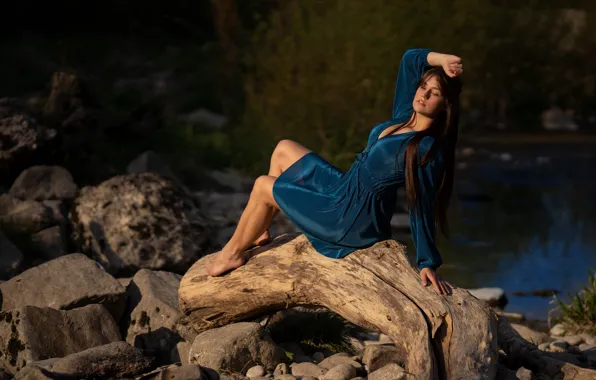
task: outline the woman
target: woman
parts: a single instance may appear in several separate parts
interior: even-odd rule
[[[328,257],[341,258],[358,249],[370,246],[379,241],[392,238],[390,222],[395,208],[398,188],[405,185],[407,203],[410,215],[410,224],[423,286],[430,281],[439,294],[449,294],[451,286],[436,274],[436,270],[443,262],[434,242],[435,222],[447,237],[446,212],[453,185],[454,152],[458,134],[460,81],[458,77],[463,71],[461,59],[456,56],[432,52],[428,49],[408,49],[402,58],[396,85],[392,119],[373,127],[367,145],[347,172],[343,173],[316,154],[293,141],[286,140],[280,141],[272,154],[269,175],[257,178],[248,202],[232,238],[215,257],[207,269],[210,276],[216,276],[245,264],[244,251],[253,244],[258,245],[269,239],[267,230],[273,217],[281,209],[306,236],[318,252]]]

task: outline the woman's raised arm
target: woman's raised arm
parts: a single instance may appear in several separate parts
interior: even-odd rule
[[[431,50],[422,48],[413,48],[408,50],[403,54],[396,83],[393,106],[392,119],[405,115],[411,115],[413,110],[412,105],[413,100],[417,87],[419,81],[425,70],[431,66],[427,58]]]
[[[462,61],[460,57],[454,55],[432,52],[430,49],[420,48],[407,49],[402,58],[396,83],[393,106],[392,119],[400,117],[409,117],[413,111],[413,99],[415,95],[418,83],[427,68],[434,66],[442,66],[449,77],[454,77],[460,75],[463,71]]]

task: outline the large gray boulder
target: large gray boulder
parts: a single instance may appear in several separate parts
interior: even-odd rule
[[[259,323],[247,322],[241,322],[205,331],[197,336],[191,347],[190,354],[190,363],[196,364],[216,370],[226,370],[234,372],[239,372],[259,364],[272,371],[278,363],[286,356],[283,349],[275,345],[268,333],[263,329]]]
[[[131,282],[127,287],[128,309],[127,315],[130,315],[127,330],[126,341],[130,344],[143,349],[155,355],[166,356],[169,361],[171,351],[181,339],[175,329],[180,317],[178,306],[178,288],[181,279],[180,275],[168,272],[142,269],[136,273]]]
[[[91,304],[103,304],[117,321],[121,318],[126,304],[124,287],[95,262],[84,255],[76,253],[64,256],[32,268],[1,284],[0,289],[2,296],[1,310],[5,311],[31,305],[33,306],[67,310]]]
[[[107,310],[102,305],[90,305],[82,308],[66,311],[28,306],[0,313],[0,366],[14,374],[30,362],[51,358],[62,357],[94,347],[122,340],[117,325]]]
[[[78,189],[71,174],[65,168],[58,166],[39,165],[28,168],[21,173],[14,182],[9,190],[9,194],[14,197],[23,200],[34,200],[38,201],[47,200],[63,200],[72,199],[76,196]]]
[[[130,275],[140,269],[166,270],[178,273],[182,273],[199,258],[210,252],[210,239],[211,233],[206,222],[190,197],[172,181],[153,173],[141,173],[113,177],[97,186],[83,188],[75,200],[71,216],[76,240],[82,250],[104,266],[110,273],[122,276]]]
[[[5,236],[0,229],[0,280],[4,280],[8,279],[12,277],[18,273],[22,267],[24,259],[23,255],[17,247]]]

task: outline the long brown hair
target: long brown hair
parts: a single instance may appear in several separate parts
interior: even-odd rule
[[[442,149],[445,165],[442,177],[439,181],[439,185],[434,202],[434,221],[445,237],[449,238],[449,229],[447,219],[447,211],[452,193],[453,187],[455,149],[457,144],[459,123],[459,98],[462,88],[462,83],[459,77],[452,78],[447,76],[442,67],[433,67],[425,72],[418,83],[418,87],[434,76],[437,80],[442,94],[445,98],[445,108],[433,122],[431,127],[415,134],[406,147],[405,158],[405,185],[406,203],[409,210],[418,210],[420,205],[417,169],[433,159],[437,151]],[[420,142],[423,138],[430,135],[436,140],[431,149],[422,157],[420,164],[417,163],[417,154]],[[398,126],[391,133],[410,125],[414,122],[416,117],[415,112],[413,116],[408,122]]]

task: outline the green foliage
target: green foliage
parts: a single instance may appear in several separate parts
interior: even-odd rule
[[[300,345],[303,350],[308,354],[323,350],[328,350],[335,353],[342,352],[355,353],[349,339],[353,335],[364,330],[363,329],[350,323],[334,312],[328,311],[291,311],[289,314],[280,320],[269,325],[267,328],[273,340],[278,343],[289,342],[294,342]]]
[[[591,334],[596,334],[596,271],[588,276],[588,284],[581,289],[576,295],[569,294],[570,300],[567,304],[561,301],[558,297],[554,296],[558,303],[561,313],[560,317],[556,318],[556,322],[565,324],[569,330],[580,332],[587,332]]]

